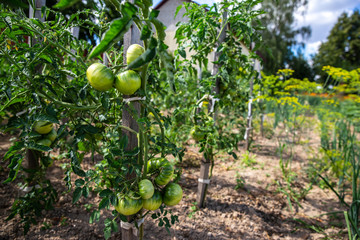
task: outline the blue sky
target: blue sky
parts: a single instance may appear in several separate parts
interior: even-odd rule
[[[309,58],[316,53],[321,43],[325,41],[330,32],[331,29],[337,21],[338,17],[344,12],[348,12],[350,15],[356,8],[360,9],[360,0],[309,0],[308,6],[304,9],[300,9],[296,15],[297,23],[297,27],[305,26],[309,25],[312,29],[312,34],[310,38],[305,41],[306,46],[305,49],[305,56]],[[206,4],[210,5],[221,0],[194,0],[201,4]],[[155,6],[161,0],[155,0],[153,2]],[[299,14],[305,10],[305,15]]]

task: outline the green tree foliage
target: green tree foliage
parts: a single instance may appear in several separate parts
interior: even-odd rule
[[[310,81],[314,81],[315,74],[313,69],[305,58],[305,57],[302,52],[299,51],[295,57],[295,55],[290,57],[288,64],[288,68],[294,70],[293,77],[297,79],[302,79],[306,78]]]
[[[323,76],[324,75],[321,71],[322,67],[328,65],[343,68],[347,70],[352,70],[358,68],[360,65],[360,14],[359,10],[355,10],[351,16],[346,13],[344,13],[339,17],[337,22],[332,29],[329,36],[327,37],[327,41],[321,44],[319,50],[318,54],[314,58],[314,65],[317,72]]]
[[[265,29],[263,33],[263,42],[264,44],[259,51],[264,60],[263,64],[265,73],[269,74],[273,74],[279,69],[285,68],[286,64],[294,54],[292,48],[298,44],[296,38],[299,34],[304,38],[310,36],[311,30],[309,26],[298,28],[294,27],[296,20],[293,14],[301,7],[307,5],[308,1],[306,0],[264,0],[262,4],[262,8],[267,14],[262,15],[261,21]]]

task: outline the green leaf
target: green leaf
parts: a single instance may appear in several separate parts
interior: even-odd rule
[[[110,238],[111,236],[111,227],[112,226],[108,225],[104,228],[104,237],[106,240]]]
[[[88,58],[90,59],[98,56],[107,50],[115,43],[121,39],[130,28],[133,21],[133,17],[136,12],[137,12],[137,8],[133,5],[127,2],[122,6],[121,11],[122,15],[123,13],[123,18],[116,19],[111,22],[109,30],[105,32],[99,45],[98,45],[93,49]]]
[[[144,25],[141,31],[140,41],[141,40],[145,40],[150,38],[151,36],[152,31],[151,30],[148,25]]]
[[[70,7],[79,1],[80,0],[60,0],[57,4],[52,7],[57,8],[64,9]]]
[[[157,40],[155,38],[151,38],[150,45],[149,43],[149,48],[141,55],[128,65],[127,69],[136,69],[150,62],[156,55],[156,44]],[[155,45],[154,43],[155,41]]]
[[[162,41],[164,41],[166,35],[165,31],[166,27],[165,26],[162,22],[155,18],[150,20],[151,22],[155,27],[158,39]]]
[[[114,232],[118,232],[119,231],[117,222],[114,220],[112,220],[111,223],[111,230]]]
[[[20,0],[2,0],[1,3],[5,3],[3,4],[7,5],[11,7],[18,8],[20,7],[23,8],[29,8],[27,4],[24,3]]]
[[[78,179],[75,181],[75,185],[78,187],[80,187],[84,185],[85,181],[82,179]]]
[[[157,18],[160,12],[159,10],[153,9],[150,14],[149,19],[151,20]]]
[[[86,199],[89,195],[89,188],[90,187],[86,186],[82,189],[82,194]]]
[[[14,145],[10,147],[4,157],[4,161],[5,160],[12,156],[18,151],[22,149],[25,145],[24,142],[18,142],[14,143]]]
[[[110,3],[115,7],[117,11],[120,11],[120,2],[117,0],[109,0]],[[106,4],[106,1],[105,2]]]
[[[46,146],[37,144],[33,142],[30,142],[27,146],[27,148],[32,150],[41,151],[47,152],[52,150],[51,148]]]
[[[93,211],[90,217],[89,222],[91,224],[95,222],[99,221],[100,215],[100,211],[98,210],[94,210],[96,211]]]
[[[74,173],[81,177],[86,177],[86,173],[81,169],[80,168],[79,166],[72,166],[72,169]]]
[[[183,57],[185,60],[186,58],[186,52],[184,48],[182,47],[181,46],[178,50],[178,52],[182,58]]]
[[[82,194],[82,189],[81,187],[77,187],[74,192],[73,195],[73,200],[72,202],[73,204],[77,202],[80,198]]]
[[[111,193],[112,195],[112,191],[109,189],[106,189],[102,190],[99,194],[99,196],[103,198],[106,197],[108,197]]]
[[[57,118],[53,116],[43,114],[41,115],[35,116],[35,120],[37,121],[44,120],[42,121],[47,121],[52,123],[56,123],[59,124],[59,122]]]
[[[183,6],[184,5],[179,5],[176,9],[175,13],[174,18],[175,19],[177,15]]]
[[[99,208],[97,209],[101,210],[101,209],[109,207],[110,203],[110,199],[108,198],[104,198],[104,200],[103,198],[99,204]]]

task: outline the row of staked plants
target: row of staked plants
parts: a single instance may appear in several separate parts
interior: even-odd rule
[[[159,11],[152,9],[153,2],[149,0],[137,0],[133,3],[116,0],[97,5],[92,9],[79,10],[70,15],[63,15],[58,9],[68,8],[76,1],[61,1],[56,6],[37,9],[34,1],[28,1],[35,11],[40,11],[45,21],[35,18],[28,18],[26,5],[15,8],[1,4],[0,39],[0,79],[2,132],[16,137],[3,159],[7,162],[9,174],[5,184],[19,183],[21,189],[26,190],[13,204],[8,220],[20,215],[25,235],[41,216],[43,210],[53,209],[55,203],[58,199],[58,191],[45,176],[47,171],[59,157],[66,159],[64,182],[74,204],[82,198],[98,195],[102,199],[90,218],[90,223],[99,221],[102,210],[110,210],[113,217],[105,220],[104,237],[108,238],[119,229],[118,221],[135,223],[141,234],[142,220],[149,214],[168,230],[179,219],[167,208],[179,203],[183,191],[178,183],[182,171],[175,165],[182,160],[184,143],[190,134],[199,144],[200,151],[212,159],[218,151],[224,151],[235,157],[234,151],[243,134],[245,111],[249,93],[249,80],[256,77],[253,64],[260,41],[256,19],[262,12],[254,9],[260,1],[226,1],[207,8],[191,3],[185,3],[186,15],[191,21],[179,24],[176,39],[180,48],[170,54],[165,43],[165,26],[157,19]],[[131,32],[131,24],[139,29],[142,46],[134,44],[124,51],[122,44],[126,33]],[[97,46],[92,46],[89,41],[73,37],[72,28],[79,28],[86,31],[95,39],[101,38]],[[218,57],[214,63],[220,67],[215,75],[209,73],[209,55],[216,51]],[[84,171],[82,164],[88,154],[92,160],[93,167]],[[105,11],[111,7],[121,17],[111,20]],[[125,112],[136,123],[136,127],[126,125]],[[244,47],[256,42],[248,55],[243,52]],[[219,36],[223,29],[227,37],[219,43]],[[129,147],[135,135],[136,147]],[[189,48],[194,54],[189,57]],[[55,150],[59,156],[54,157]],[[102,156],[98,161],[96,155]]]
[[[293,210],[293,204],[301,208],[300,200],[305,198],[306,194],[311,190],[313,184],[318,184],[322,187],[326,186],[334,192],[345,209],[344,214],[350,239],[359,239],[359,223],[358,219],[359,205],[360,156],[359,149],[360,83],[360,68],[350,71],[325,65],[322,70],[327,73],[328,77],[325,83],[310,82],[306,79],[296,79],[291,77],[293,71],[289,69],[279,70],[276,75],[264,76],[262,80],[256,83],[254,88],[257,96],[257,114],[261,116],[264,113],[269,116],[273,124],[272,128],[277,132],[280,160],[279,164],[283,177],[283,181],[277,181],[278,189],[288,200],[289,209]],[[317,160],[313,162],[309,176],[310,184],[299,188],[297,183],[297,173],[292,170],[292,162],[295,153],[294,146],[302,143],[306,129],[312,129],[318,125],[318,132],[321,142],[320,149],[316,150]]]

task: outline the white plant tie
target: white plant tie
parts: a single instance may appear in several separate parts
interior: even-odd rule
[[[134,97],[130,98],[125,98],[122,100],[126,103],[128,103],[134,101],[145,101],[146,99],[146,97],[141,97],[143,98],[139,97]]]
[[[30,186],[24,187],[24,186],[20,188],[23,192],[28,193],[34,188],[34,186]],[[36,189],[40,189],[40,185],[36,184],[35,187]]]
[[[18,117],[26,113],[27,111],[28,110],[24,110],[15,114],[17,117]]]
[[[139,230],[138,232],[138,228],[140,228],[140,227],[144,222],[144,218],[138,220],[136,220],[137,226],[136,228],[136,225],[132,222],[133,223],[125,222],[121,221],[120,223],[121,227],[122,228],[127,230],[132,229],[133,234],[134,236],[138,236]]]
[[[204,179],[200,178],[199,177],[198,182],[206,184],[210,184],[210,179]]]
[[[251,98],[249,99],[248,108],[248,117],[250,117],[251,116],[252,106],[253,99]]]
[[[211,106],[210,113],[212,113],[214,111],[215,103],[221,99],[215,98],[214,97],[210,95],[209,97],[211,100],[212,101]]]

